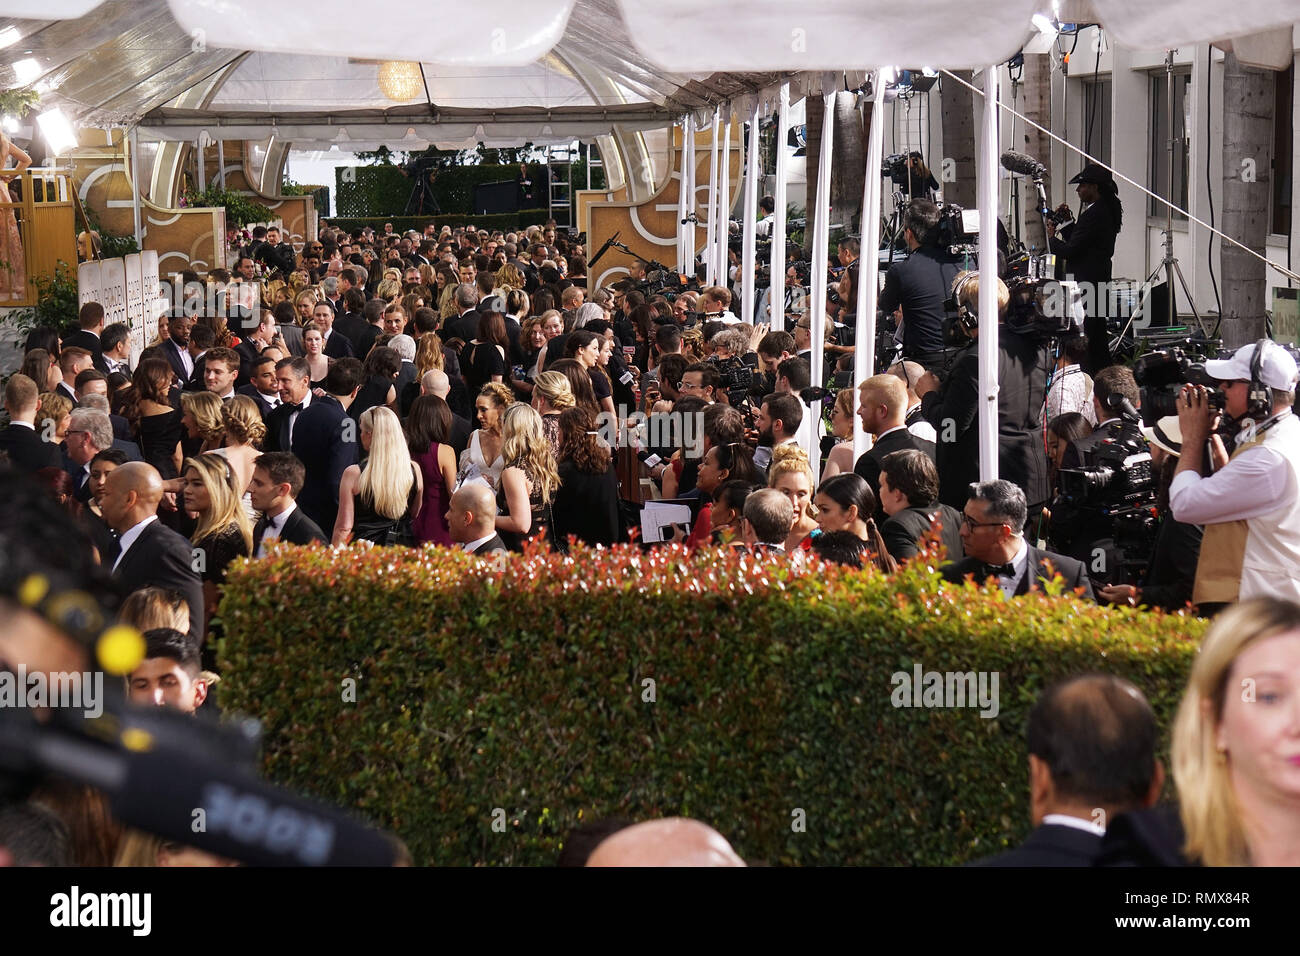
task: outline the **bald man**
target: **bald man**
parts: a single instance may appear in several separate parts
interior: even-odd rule
[[[157,508],[163,496],[162,478],[154,467],[144,462],[128,462],[111,472],[107,477],[101,506],[106,524],[119,535],[117,554],[103,556],[106,564],[111,561],[112,575],[128,593],[148,587],[160,587],[180,593],[189,604],[190,638],[200,644],[204,637],[204,605],[201,581],[196,571],[192,546],[188,540],[160,523],[157,518]]]
[[[447,401],[451,386],[450,379],[445,371],[438,369],[430,369],[420,378],[420,393],[424,395],[433,395]],[[452,426],[450,435],[448,440],[458,458],[468,445],[472,431],[472,427],[469,421],[452,411]]]
[[[599,844],[588,860],[588,867],[742,867],[746,865],[720,833],[701,822],[686,818],[671,818],[642,823],[620,830]]]
[[[489,555],[507,550],[501,538],[495,531],[497,512],[496,498],[490,487],[480,479],[467,482],[452,495],[446,515],[452,539],[466,551],[475,555]]]

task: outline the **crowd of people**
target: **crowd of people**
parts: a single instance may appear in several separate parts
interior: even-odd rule
[[[916,199],[905,218],[911,268],[890,273],[882,300],[899,321],[903,357],[864,381],[837,388],[851,362],[858,243],[844,239],[826,312],[826,382],[812,382],[810,317],[799,297],[786,298],[790,332],[740,322],[732,306],[744,283],[650,290],[643,261],[611,288],[588,287],[584,247],[549,224],[511,232],[428,226],[422,235],[329,228],[297,250],[274,228],[257,231],[227,269],[177,277],[184,301],[134,360],[125,325],[107,324],[99,303],[85,303],[73,334],[40,327],[29,333],[21,368],[6,382],[0,449],[11,469],[31,475],[86,536],[129,599],[123,617],[144,633],[149,653],[128,681],[132,698],[195,712],[217,686],[213,613],[232,560],[265,557],[276,542],[346,546],[439,545],[491,556],[541,540],[558,550],[632,542],[643,534],[638,505],[652,497],[687,506],[691,517],[663,535],[671,546],[741,548],[815,572],[821,560],[890,572],[939,542],[945,579],[994,579],[1009,599],[1064,577],[1065,593],[1103,602],[1211,611],[1263,594],[1300,599],[1300,493],[1291,410],[1297,367],[1285,350],[1266,342],[1209,368],[1222,382],[1230,421],[1257,411],[1230,462],[1204,389],[1184,389],[1177,414],[1139,431],[1135,456],[1150,455],[1160,494],[1151,546],[1135,577],[1132,543],[1077,502],[1062,478],[1094,463],[1096,450],[1130,434],[1141,396],[1129,368],[1091,365],[1085,338],[1056,342],[1052,354],[1008,327],[999,331],[999,480],[979,481],[977,322],[960,323],[966,344],[946,356],[921,316],[947,294],[968,314],[978,310],[979,275],[925,260],[938,210]],[[1262,841],[1277,832],[1265,794],[1246,806],[1234,830],[1214,815],[1226,788],[1248,784],[1213,767],[1213,752],[1241,752],[1295,793],[1295,750],[1274,766],[1255,711],[1240,716],[1222,694],[1224,676],[1257,664],[1257,647],[1281,647],[1295,666],[1295,607],[1277,602],[1232,610],[1209,637],[1175,732],[1174,778],[1195,792],[1185,847],[1208,863],[1274,858]],[[1030,724],[1034,820],[1088,860],[1101,857],[1101,832],[1069,821],[1083,806],[1138,811],[1161,789],[1153,732],[1133,739],[1113,730],[1150,719],[1138,690],[1109,678],[1087,677],[1047,692]],[[734,862],[730,849],[687,825],[678,829],[691,853]],[[623,444],[612,441],[635,412],[669,423]],[[188,850],[134,841],[130,858],[151,861]],[[853,457],[854,418],[869,436],[869,450]],[[807,280],[807,264],[794,258],[788,276],[794,290]],[[612,844],[639,847],[631,832],[594,852],[619,859]],[[1202,534],[1223,544],[1198,560]],[[1268,493],[1243,502],[1247,482]],[[998,280],[1003,319],[1011,295]],[[1280,855],[1296,863],[1294,841]]]

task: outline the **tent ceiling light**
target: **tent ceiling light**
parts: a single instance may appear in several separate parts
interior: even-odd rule
[[[42,68],[37,60],[29,58],[17,61],[11,67],[20,85],[25,86],[29,85],[42,75]]]
[[[8,26],[0,31],[0,48],[6,48],[15,44],[21,39],[21,33],[15,26]]]
[[[384,96],[395,102],[409,102],[418,96],[422,88],[422,80],[419,63],[404,61],[385,61],[380,63],[378,71],[378,85]]]

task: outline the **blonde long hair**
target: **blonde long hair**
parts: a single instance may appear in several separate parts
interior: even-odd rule
[[[229,438],[240,444],[252,446],[260,449],[266,433],[266,428],[256,403],[246,395],[236,395],[221,409],[225,432]]]
[[[183,391],[180,396],[182,408],[193,420],[201,438],[208,442],[219,442],[224,438],[225,432],[222,400],[212,392],[205,391],[189,392]]]
[[[538,375],[534,383],[534,392],[544,398],[556,410],[561,411],[575,407],[575,400],[569,380],[562,372],[552,371],[546,371]]]
[[[518,467],[525,471],[539,488],[542,501],[551,502],[560,484],[553,448],[544,435],[541,417],[531,406],[521,403],[516,403],[507,409],[502,419],[502,443],[501,456],[506,467]]]
[[[418,339],[415,364],[417,368],[417,379],[421,377],[428,371],[436,369],[445,370],[445,358],[442,348],[442,341],[437,332],[424,332]]]
[[[1173,772],[1186,839],[1184,850],[1187,857],[1209,866],[1247,865],[1251,862],[1239,805],[1232,788],[1229,755],[1221,755],[1215,743],[1228,695],[1242,690],[1230,681],[1236,660],[1252,643],[1300,629],[1300,607],[1285,600],[1268,597],[1244,601],[1222,612],[1204,637],[1173,725],[1171,753]]]
[[[769,469],[769,487],[775,488],[778,480],[782,475],[789,473],[802,473],[807,477],[810,491],[806,512],[808,518],[815,518],[817,513],[812,501],[815,494],[815,487],[809,460],[803,449],[795,445],[781,445],[774,449]]]
[[[398,418],[391,410],[383,406],[373,406],[361,414],[359,421],[361,430],[371,435],[370,450],[366,465],[361,471],[358,486],[358,497],[370,502],[376,514],[395,520],[406,514],[410,492],[414,481],[410,456],[405,438]]]
[[[197,472],[209,496],[209,509],[201,513],[190,541],[197,543],[210,535],[224,530],[232,525],[237,527],[250,554],[252,549],[253,528],[242,503],[242,490],[237,490],[234,484],[234,471],[224,456],[208,452],[185,460],[182,474],[192,469]]]

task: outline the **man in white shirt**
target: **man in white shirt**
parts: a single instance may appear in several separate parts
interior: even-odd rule
[[[771,196],[763,196],[759,202],[759,208],[762,216],[755,226],[755,237],[761,239],[770,238],[774,223],[775,199]]]
[[[1206,361],[1206,373],[1218,380],[1225,399],[1223,413],[1240,428],[1235,453],[1226,461],[1221,446],[1216,449],[1214,475],[1201,478],[1202,460],[1217,412],[1208,405],[1208,390],[1201,386],[1185,386],[1177,401],[1182,441],[1180,463],[1170,488],[1171,513],[1177,521],[1205,525],[1192,601],[1203,608],[1266,594],[1300,602],[1300,422],[1292,412],[1298,365],[1288,352],[1275,342],[1265,340],[1238,350],[1230,359]]]
[[[114,323],[105,327],[101,340],[102,354],[109,373],[119,371],[131,375],[130,362],[130,350],[129,327],[124,323]]]
[[[1118,815],[1151,807],[1158,799],[1165,780],[1164,768],[1156,755],[1161,733],[1151,707],[1136,685],[1116,676],[1095,674],[1070,678],[1045,690],[1029,713],[1027,733],[1031,822],[1036,827],[1021,846],[975,864],[995,867],[1093,866],[1102,850],[1102,839],[1110,821]]]
[[[704,321],[721,321],[727,325],[733,325],[739,323],[740,319],[730,311],[732,296],[729,290],[721,286],[710,286],[701,291],[698,301],[698,310],[704,314]]]
[[[328,544],[328,540],[316,523],[298,508],[295,500],[305,482],[305,470],[301,461],[289,452],[268,452],[255,459],[253,474],[248,488],[253,508],[263,513],[254,529],[253,541],[254,557],[265,558],[267,546],[279,540],[302,545],[318,542]]]
[[[773,459],[776,448],[785,445],[798,445],[798,436],[804,415],[804,403],[796,396],[791,394],[775,393],[765,397],[755,418],[755,425],[759,433],[759,445],[755,450],[754,463],[765,470]]]
[[[924,373],[924,368],[918,363],[908,360],[895,363],[888,369],[888,373],[902,380],[906,388],[908,405],[905,416],[905,423],[909,432],[916,437],[931,443],[937,443],[938,439],[936,430],[932,424],[925,419],[921,406],[921,401],[915,390],[916,384]]]
[[[1092,427],[1098,425],[1095,405],[1093,401],[1093,380],[1083,369],[1081,363],[1086,359],[1088,348],[1087,338],[1078,335],[1065,342],[1055,364],[1045,402],[1047,422],[1064,413],[1081,413]]]
[[[465,551],[475,555],[485,555],[507,551],[504,543],[495,530],[497,511],[495,496],[492,491],[485,483],[478,481],[467,481],[451,497],[446,517],[451,537]]]
[[[284,358],[276,363],[276,378],[281,400],[281,405],[266,417],[267,434],[265,440],[265,448],[269,451],[290,451],[292,447],[293,428],[301,412],[311,405],[313,397],[310,386],[310,367],[304,357]]]

